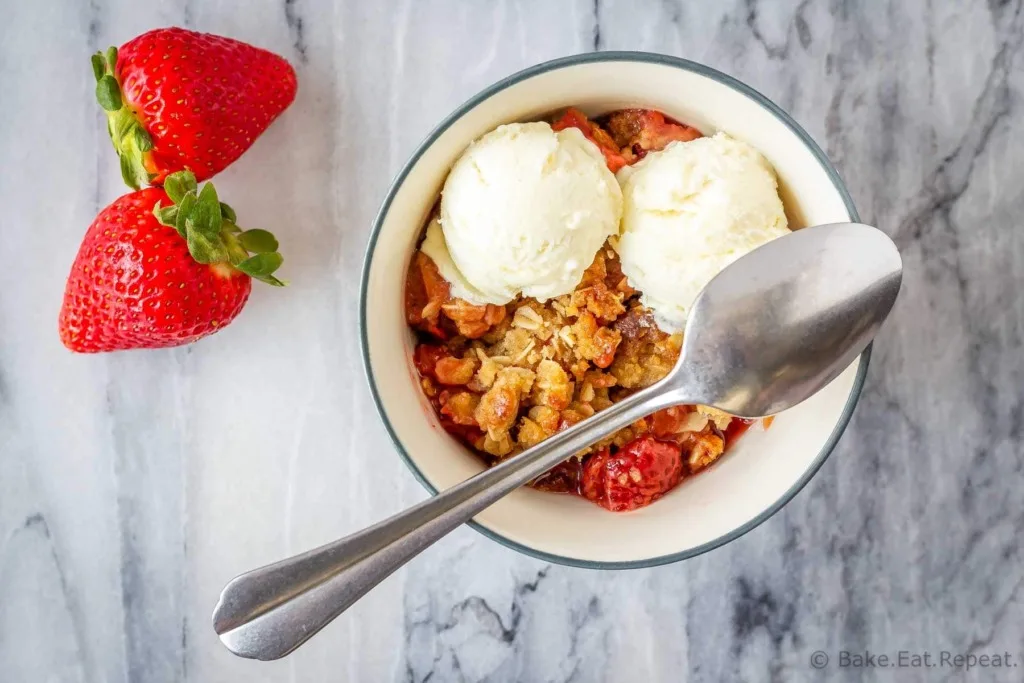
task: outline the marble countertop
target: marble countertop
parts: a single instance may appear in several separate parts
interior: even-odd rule
[[[958,3],[924,0],[878,3],[802,0],[498,2],[290,0],[142,3],[126,0],[11,2],[0,25],[0,254],[0,678],[6,682],[293,681],[1019,681],[1022,670],[839,668],[841,652],[1009,653],[1024,667],[1022,425],[1024,421],[1024,229],[1022,0]],[[396,456],[374,412],[358,363],[356,311],[359,268],[371,220],[392,176],[427,131],[464,99],[502,76],[549,58],[597,49],[641,49],[685,56],[733,74],[776,100],[814,136],[839,167],[865,221],[879,225],[899,242],[907,266],[901,300],[877,344],[862,401],[838,449],[807,488],[770,521],[726,547],[681,564],[627,572],[586,571],[536,562],[464,528],[412,562],[293,656],[271,664],[240,660],[218,645],[208,619],[222,584],[242,571],[363,527],[426,496]],[[281,236],[291,291],[256,290],[247,311],[225,331],[190,348],[77,357],[60,347],[55,326],[67,268],[93,215],[123,190],[92,90],[88,54],[169,23],[230,35],[276,50],[294,62],[301,82],[297,102],[242,160],[217,179],[222,196]],[[819,649],[833,659],[823,671],[812,668],[810,656]]]

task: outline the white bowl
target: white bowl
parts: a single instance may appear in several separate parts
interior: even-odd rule
[[[537,120],[572,104],[592,116],[625,107],[654,108],[707,133],[721,130],[758,148],[776,169],[792,227],[859,220],[840,177],[816,144],[785,112],[753,89],[706,66],[663,55],[623,52],[573,56],[538,65],[498,82],[462,105],[428,136],[396,178],[375,221],[364,265],[360,309],[362,352],[370,387],[383,423],[411,471],[434,494],[483,470],[482,462],[443,430],[422,393],[411,360],[414,340],[403,319],[404,276],[419,236],[451,165],[471,141],[502,123]],[[733,540],[774,514],[808,482],[830,453],[849,420],[865,378],[870,348],[829,386],[799,406],[778,416],[768,431],[750,430],[714,467],[684,482],[653,505],[631,513],[611,513],[580,497],[520,489],[479,515],[472,525],[490,537],[524,553],[558,563],[597,568],[647,567],[688,558]]]

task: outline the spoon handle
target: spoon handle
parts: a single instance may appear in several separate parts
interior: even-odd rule
[[[487,470],[369,528],[323,546],[236,577],[223,590],[213,615],[214,627],[225,646],[238,656],[263,660],[274,660],[290,653],[401,566],[442,537],[518,487],[534,479],[567,457],[655,410],[674,403],[659,394],[657,385],[616,403],[600,413]]]

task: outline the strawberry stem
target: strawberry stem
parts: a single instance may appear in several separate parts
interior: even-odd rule
[[[169,206],[156,205],[152,211],[160,224],[174,227],[187,243],[191,255],[197,262],[236,269],[254,278],[275,286],[284,286],[284,282],[272,275],[283,263],[283,257],[277,252],[278,242],[271,232],[257,229],[243,231],[237,226],[235,212],[229,205],[220,202],[213,184],[209,182],[199,189],[193,172],[187,170],[167,175],[163,188],[173,203]]]
[[[111,46],[106,52],[98,52],[91,57],[91,65],[96,82],[96,98],[107,117],[109,134],[120,161],[122,176],[127,185],[137,190],[143,185],[150,183],[154,176],[148,172],[145,162],[145,156],[153,147],[152,137],[144,129],[136,116],[125,102],[116,71],[117,59],[117,49]]]

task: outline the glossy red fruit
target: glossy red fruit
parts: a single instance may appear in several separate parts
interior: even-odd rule
[[[422,377],[428,377],[435,380],[437,379],[436,368],[437,362],[442,359],[451,356],[443,347],[429,344],[418,344],[414,350],[413,361],[415,366]]]
[[[674,141],[687,142],[702,137],[700,131],[692,127],[667,118],[660,111],[645,109],[623,109],[615,112],[608,117],[605,123],[609,133],[619,146],[629,149],[627,163],[634,163],[642,158],[649,152],[662,150]]]
[[[189,168],[199,181],[212,177],[239,158],[296,97],[297,83],[294,70],[281,56],[233,39],[174,27],[150,31],[125,43],[119,50],[113,48],[93,56],[93,68],[97,81],[97,97],[108,115],[108,126],[127,185],[137,189],[145,183],[160,184],[168,174]]]
[[[605,157],[607,166],[611,172],[615,173],[629,163],[621,154],[619,148],[609,134],[600,127],[592,122],[580,111],[574,108],[569,108],[561,117],[552,124],[552,129],[558,131],[572,127],[579,129],[587,139],[596,144]]]
[[[649,436],[635,439],[612,455],[606,448],[592,456],[584,463],[582,478],[582,496],[612,511],[629,511],[648,505],[676,485],[682,477],[682,459],[680,446],[674,443],[661,441]]]
[[[171,175],[165,188],[149,188],[124,195],[100,212],[86,233],[68,278],[59,319],[60,338],[66,347],[75,352],[94,352],[174,346],[189,343],[223,328],[239,314],[251,291],[251,276],[276,286],[284,283],[272,275],[282,262],[274,236],[263,230],[242,231],[235,223],[234,210],[219,201],[211,183],[200,190],[188,172]]]

